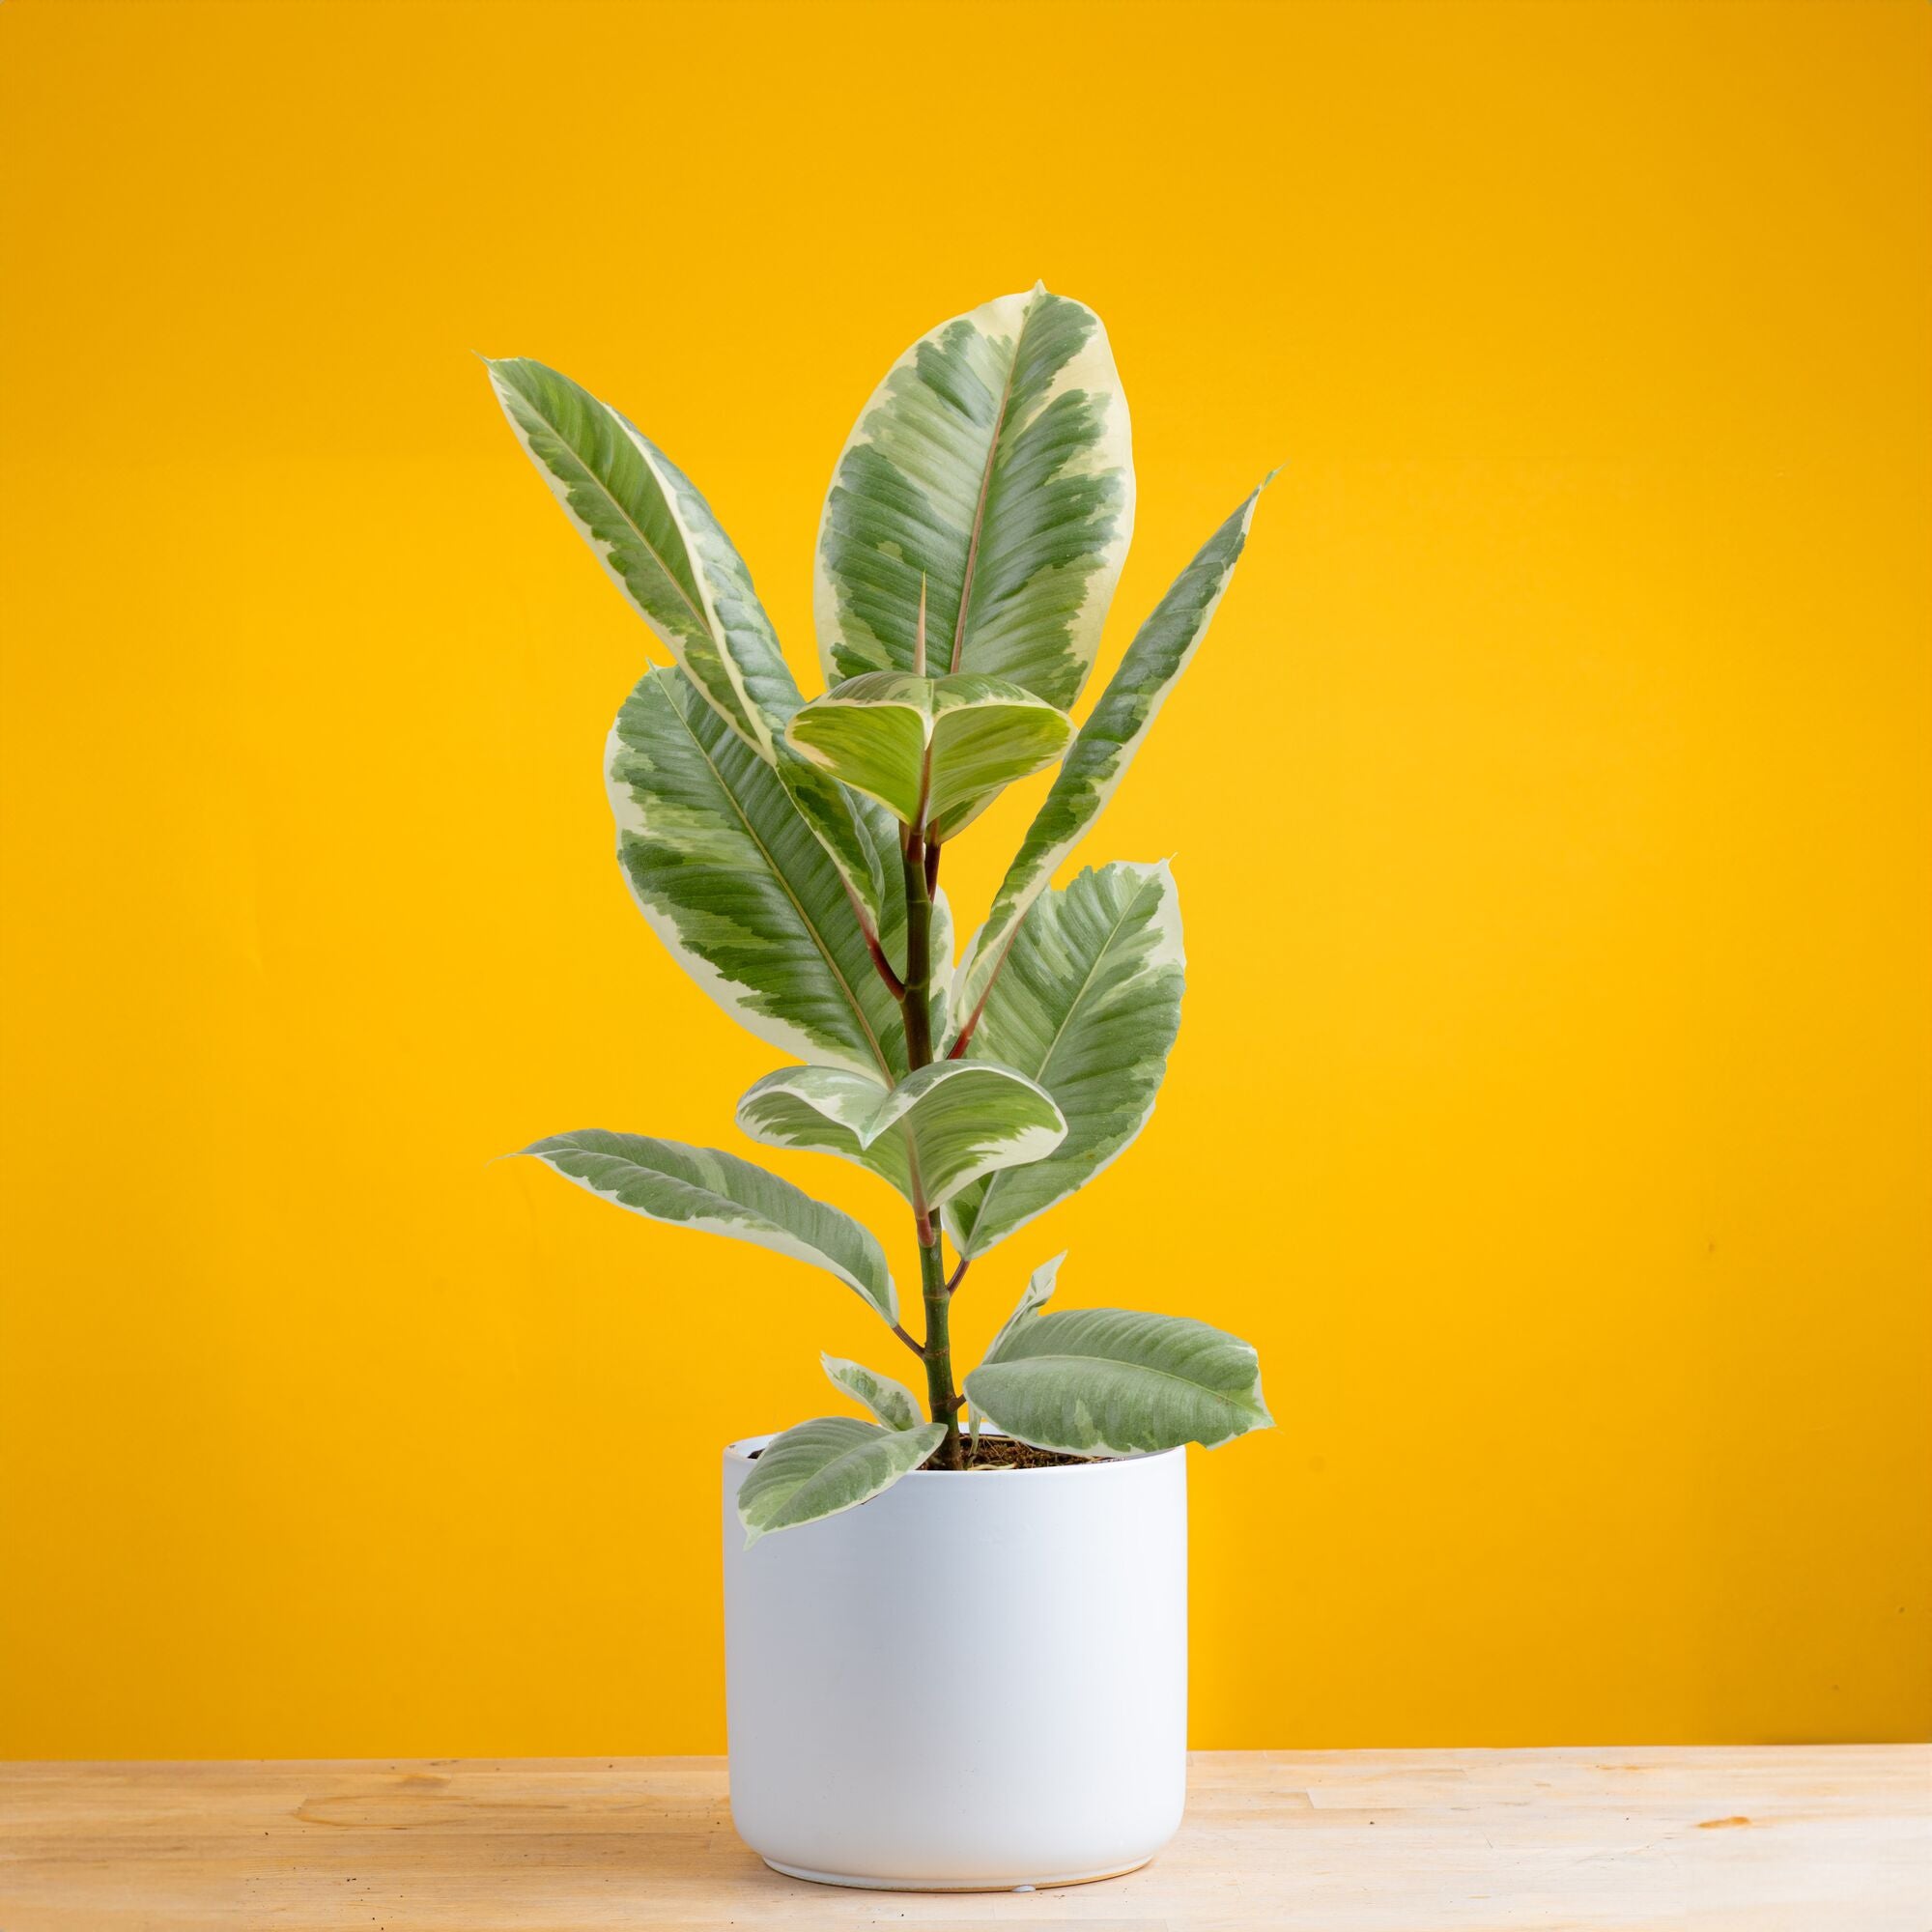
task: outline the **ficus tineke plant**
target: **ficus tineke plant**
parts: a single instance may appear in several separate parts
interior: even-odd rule
[[[1124,1150],[1150,1117],[1179,1022],[1184,962],[1176,886],[1167,865],[1110,864],[1049,883],[1112,794],[1207,629],[1243,549],[1259,489],[1208,539],[1143,624],[1085,722],[1071,722],[1129,541],[1134,497],[1127,411],[1105,332],[1090,308],[1037,287],[953,319],[914,344],[874,391],[838,460],[822,516],[814,596],[825,694],[804,699],[738,554],[690,479],[623,417],[562,376],[527,358],[492,361],[489,375],[520,442],[672,663],[647,670],[617,717],[606,759],[621,866],[646,921],[706,994],[757,1037],[800,1061],[757,1080],[737,1104],[737,1124],[755,1142],[832,1153],[864,1167],[905,1199],[916,1238],[923,1329],[909,1331],[881,1242],[855,1219],[733,1153],[620,1132],[567,1132],[526,1150],[579,1184],[646,1217],[771,1247],[828,1271],[862,1296],[923,1370],[924,1408],[899,1381],[827,1356],[830,1378],[871,1416],[808,1420],[774,1439],[742,1488],[740,1510],[751,1540],[860,1504],[921,1465],[958,1470],[978,1455],[980,1424],[1034,1447],[1088,1459],[1221,1442],[1269,1422],[1251,1347],[1198,1321],[1112,1308],[1045,1313],[1060,1258],[1042,1265],[961,1392],[950,1342],[952,1302],[978,1259],[1083,1185]],[[957,961],[941,857],[1007,785],[1056,764],[1057,774],[980,927]]]

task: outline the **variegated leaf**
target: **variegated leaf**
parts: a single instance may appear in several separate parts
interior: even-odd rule
[[[852,798],[815,767],[781,751],[777,736],[803,700],[744,563],[704,499],[685,475],[626,419],[570,380],[526,357],[489,362],[490,380],[516,436],[607,571],[709,704],[763,759],[777,763],[802,815],[827,849],[872,932],[891,918],[892,895],[882,894],[882,873]]]
[[[926,1421],[912,1392],[899,1382],[847,1359],[821,1354],[821,1363],[833,1383],[870,1411],[878,1422],[891,1430],[919,1430]]]
[[[966,1395],[996,1428],[1035,1446],[1081,1456],[1118,1456],[1155,1452],[1192,1441],[1210,1448],[1273,1422],[1262,1395],[1257,1355],[1246,1342],[1196,1321],[1117,1309],[1085,1309],[1039,1317],[1021,1325],[1004,1344],[999,1360],[978,1367],[965,1380]]]
[[[1051,1097],[1033,1081],[980,1060],[939,1062],[912,1073],[888,1093],[841,1069],[818,1066],[781,1069],[753,1084],[738,1105],[740,1128],[762,1143],[837,1153],[880,1175],[918,1205],[936,1209],[977,1179],[1009,1166],[1039,1160],[1059,1146],[1065,1124]]]
[[[1004,787],[1055,762],[1074,733],[1066,716],[1009,681],[974,673],[928,677],[885,670],[853,677],[797,712],[786,724],[786,742],[844,783],[883,803],[902,824],[921,829],[934,843],[949,839],[986,808]]]
[[[945,1424],[930,1424],[908,1430],[895,1430],[843,1416],[813,1419],[781,1433],[758,1456],[740,1489],[737,1503],[748,1548],[768,1534],[823,1519],[864,1503],[925,1462],[946,1436]]]
[[[550,484],[570,519],[655,635],[727,724],[767,759],[772,757],[773,735],[800,699],[744,564],[699,494],[683,474],[626,419],[572,381],[527,357],[489,361],[490,379],[517,438]]]
[[[928,601],[932,669],[1003,676],[1065,710],[1086,678],[1132,529],[1133,489],[1128,413],[1104,330],[1091,309],[1040,288],[997,299],[936,329],[907,350],[869,400],[838,464],[821,523],[815,611],[828,685],[870,669],[923,669],[918,651],[923,589]]]
[[[896,1292],[881,1247],[869,1231],[836,1208],[816,1200],[768,1172],[724,1151],[629,1134],[585,1130],[547,1138],[523,1151],[586,1189],[655,1221],[724,1235],[807,1262],[828,1271],[856,1291],[890,1325],[897,1322]]]
[[[810,1065],[782,1068],[758,1080],[739,1100],[735,1122],[752,1139],[767,1146],[833,1153],[870,1170],[910,1200],[911,1180],[904,1135],[893,1133],[868,1142],[866,1137],[886,1094],[877,1082],[841,1067]]]
[[[1025,913],[1116,790],[1172,688],[1191,660],[1230,582],[1264,481],[1204,546],[1143,625],[1079,732],[996,895],[991,910],[957,975],[952,1011],[955,1029],[973,1024]]]
[[[619,861],[645,919],[701,988],[753,1034],[787,1053],[858,1069],[888,1085],[906,1067],[901,1013],[871,963],[836,866],[798,811],[781,777],[725,726],[679,670],[650,671],[632,694],[611,732],[606,777],[617,826]],[[903,914],[888,933],[901,947]]]
[[[969,1044],[967,1065],[983,1056],[1037,1081],[1053,1095],[1067,1123],[1067,1135],[1051,1155],[1027,1167],[994,1175],[956,1196],[947,1210],[947,1228],[962,1256],[979,1255],[1087,1183],[1136,1138],[1151,1113],[1179,1020],[1184,966],[1178,895],[1169,867],[1119,863],[1081,872],[1065,889],[1045,894],[1029,909]]]

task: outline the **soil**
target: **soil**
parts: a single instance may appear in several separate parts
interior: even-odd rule
[[[1041,1449],[1005,1437],[982,1435],[979,1444],[977,1459],[968,1462],[968,1470],[1022,1469],[1071,1466],[1116,1460],[1110,1457],[1086,1458]],[[757,1450],[749,1453],[747,1460],[755,1460],[764,1452]],[[937,1466],[929,1459],[922,1467],[928,1470]],[[973,1454],[970,1439],[965,1445],[967,1456]]]
[[[1038,1448],[1005,1437],[981,1435],[977,1461],[968,1462],[971,1469],[1017,1469],[1074,1466],[1090,1462],[1112,1460],[1107,1458],[1084,1458]],[[972,1450],[970,1442],[965,1447],[970,1459]]]

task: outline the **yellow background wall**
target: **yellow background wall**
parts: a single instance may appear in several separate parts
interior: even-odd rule
[[[1104,662],[1203,536],[1270,464],[1287,462],[1215,633],[1085,857],[1178,857],[1193,985],[1159,1115],[1123,1163],[976,1276],[958,1319],[977,1348],[1033,1264],[1065,1244],[1065,1298],[1199,1313],[1258,1342],[1280,1429],[1195,1463],[1195,1740],[1204,1746],[1908,1737],[1932,1727],[1928,1280],[1927,723],[1932,10],[1922,5],[77,5],[0,7],[0,190],[5,202],[7,1274],[0,1370],[0,1750],[31,1755],[719,1749],[718,1445],[826,1408],[818,1349],[898,1364],[855,1298],[777,1258],[642,1225],[500,1153],[546,1131],[601,1124],[732,1145],[731,1101],[771,1062],[671,967],[630,906],[612,860],[598,757],[644,639],[511,441],[470,352],[540,355],[623,406],[707,489],[809,671],[809,560],[830,463],[869,384],[924,327],[1039,275],[1103,312],[1134,403],[1141,519]],[[988,892],[1032,798],[987,818],[948,867],[962,907]],[[867,1177],[795,1155],[790,1176],[870,1212]]]

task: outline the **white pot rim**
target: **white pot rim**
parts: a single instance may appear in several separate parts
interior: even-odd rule
[[[912,1482],[957,1481],[970,1477],[980,1482],[987,1478],[1029,1478],[1090,1479],[1136,1465],[1184,1456],[1184,1444],[1164,1451],[1143,1452],[1081,1463],[1042,1467],[956,1470],[916,1469],[897,1479],[894,1487]],[[783,1432],[749,1435],[726,1444],[724,1453],[726,1461],[747,1463]],[[982,1435],[1009,1439],[1003,1431],[984,1430]]]

